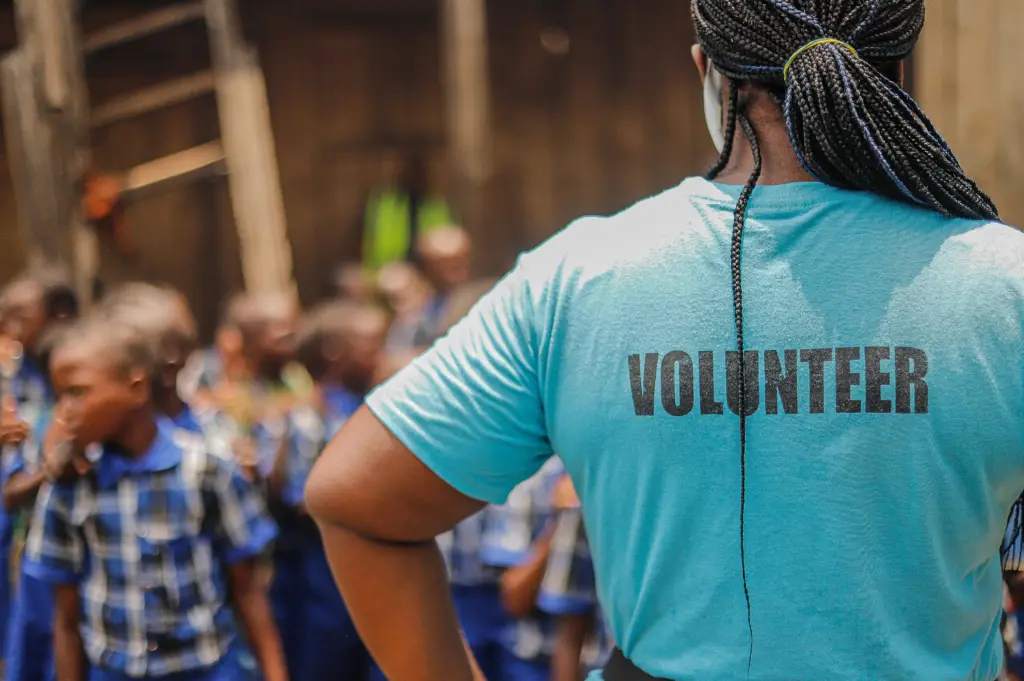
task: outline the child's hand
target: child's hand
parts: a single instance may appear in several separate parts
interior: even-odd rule
[[[0,409],[0,446],[13,445],[19,445],[26,440],[30,433],[29,425],[18,418],[16,401],[12,395],[4,395]]]
[[[569,475],[563,475],[555,484],[552,495],[552,504],[556,510],[570,510],[580,508],[580,503]]]
[[[73,440],[67,428],[66,422],[59,413],[56,415],[43,443],[43,470],[47,479],[53,482],[73,482],[89,471],[91,465],[83,452],[74,445]]]

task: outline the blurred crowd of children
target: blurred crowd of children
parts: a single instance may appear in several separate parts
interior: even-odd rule
[[[3,506],[0,524],[0,624],[6,681],[166,679],[173,681],[255,680],[354,681],[383,678],[363,646],[332,578],[317,528],[304,509],[304,484],[324,445],[360,407],[367,392],[414,358],[463,316],[493,282],[469,280],[470,241],[464,231],[448,227],[425,234],[416,247],[416,264],[396,263],[371,273],[355,266],[341,272],[339,298],[302,313],[289,295],[239,295],[228,302],[212,347],[199,349],[195,322],[184,295],[167,287],[138,283],[121,285],[81,314],[72,288],[53,271],[29,271],[6,286],[0,299],[0,435]],[[487,507],[438,539],[448,561],[454,601],[468,642],[490,681],[576,681],[603,661],[610,647],[596,602],[593,570],[575,493],[556,458],[517,489],[503,507]]]

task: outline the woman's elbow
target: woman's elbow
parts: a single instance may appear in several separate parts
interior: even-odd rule
[[[331,507],[330,496],[327,481],[322,480],[324,476],[318,467],[313,470],[306,483],[303,496],[306,508],[310,516],[319,524],[334,524],[335,513]]]
[[[339,476],[337,471],[322,460],[329,454],[325,452],[321,459],[314,467],[306,483],[304,494],[304,508],[319,525],[346,525],[347,503],[351,500],[352,494],[351,490],[346,489],[345,476]]]

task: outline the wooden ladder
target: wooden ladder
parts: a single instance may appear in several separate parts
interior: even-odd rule
[[[127,201],[171,184],[227,173],[235,222],[238,231],[246,290],[253,292],[294,292],[292,264],[264,79],[256,53],[243,39],[234,0],[196,0],[164,6],[81,37],[77,0],[16,0],[20,46],[0,63],[6,129],[21,131],[20,140],[11,151],[11,165],[26,239],[35,246],[36,260],[71,263],[83,294],[87,296],[97,268],[95,235],[81,222],[81,181],[89,166],[89,131],[211,93],[216,95],[221,139],[144,163],[124,172],[122,197]],[[205,22],[209,37],[212,61],[209,69],[118,97],[90,110],[83,66],[87,56],[132,41],[139,41],[189,22]]]

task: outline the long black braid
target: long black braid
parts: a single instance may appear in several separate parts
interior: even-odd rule
[[[925,0],[690,0],[699,44],[716,69],[730,80],[725,149],[707,177],[714,179],[730,164],[738,122],[748,140],[754,157],[754,170],[741,193],[735,210],[731,251],[732,283],[739,364],[740,492],[740,559],[750,638],[748,673],[753,658],[753,622],[746,561],[746,378],[741,269],[743,232],[749,199],[760,178],[762,163],[760,146],[738,91],[751,84],[768,92],[783,111],[791,142],[802,167],[819,181],[842,188],[864,190],[931,209],[948,216],[976,219],[999,219],[995,204],[964,172],[949,147],[914,100],[899,86],[897,65],[910,54],[924,26]],[[1011,515],[1020,521],[1024,515],[1019,501]],[[843,42],[822,42],[800,52],[803,47],[825,38]]]

